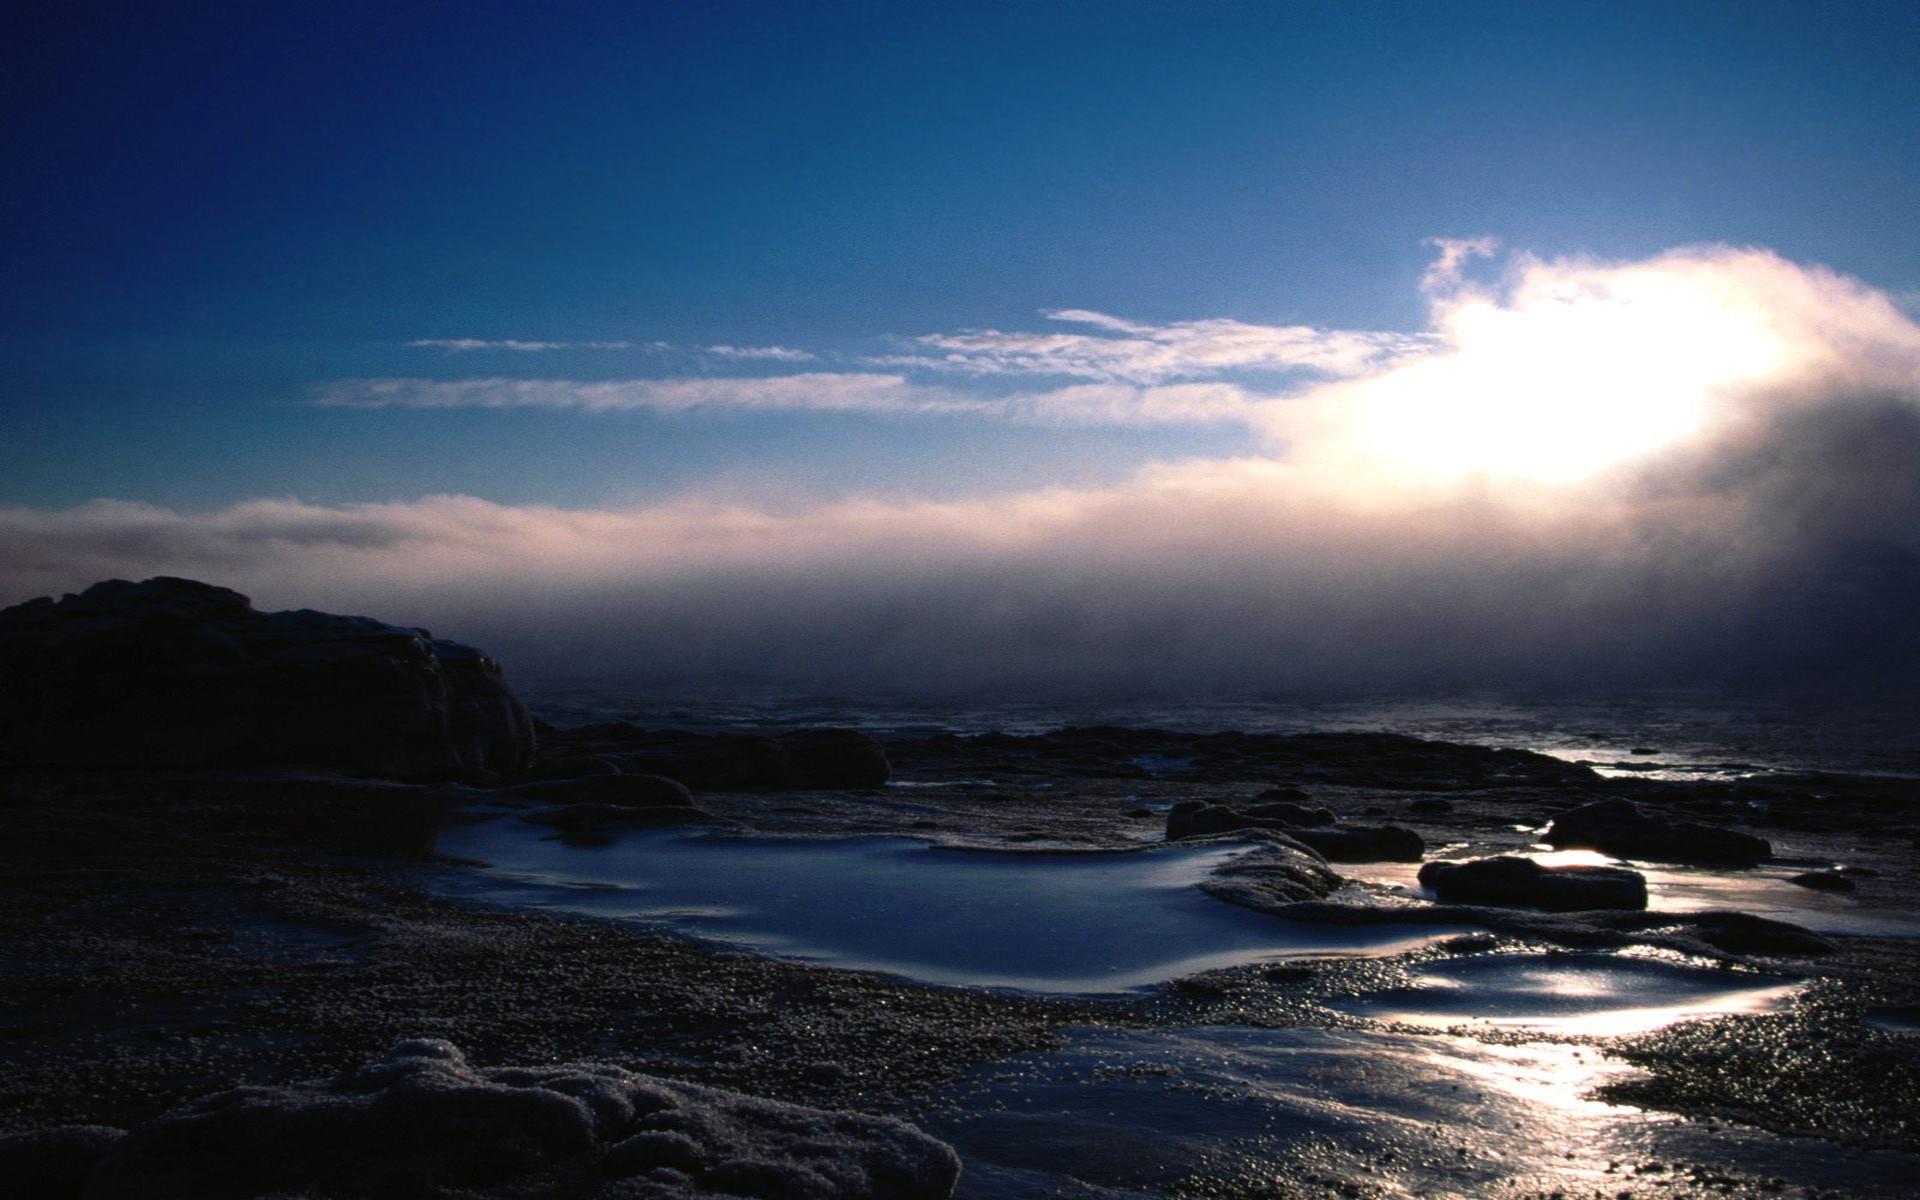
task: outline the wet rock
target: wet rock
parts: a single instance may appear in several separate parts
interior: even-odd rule
[[[848,729],[803,730],[779,736],[643,730],[617,721],[557,731],[554,737],[555,749],[566,754],[605,758],[626,772],[664,776],[698,790],[725,791],[877,787],[891,778],[891,766],[884,749],[875,739]]]
[[[633,807],[600,803],[579,803],[540,808],[518,814],[521,820],[571,833],[591,833],[618,829],[659,828],[699,824],[719,823],[720,819],[695,808],[684,806]]]
[[[92,1125],[74,1125],[0,1136],[0,1178],[12,1196],[79,1199],[94,1168],[124,1135],[121,1129]]]
[[[1170,841],[1199,836],[1230,832],[1258,826],[1260,821],[1245,816],[1225,806],[1208,804],[1195,801],[1184,801],[1174,805],[1167,813],[1166,839]]]
[[[1225,806],[1187,800],[1173,806],[1167,816],[1167,840],[1251,830],[1270,830],[1283,832],[1294,842],[1311,848],[1326,859],[1338,862],[1418,861],[1425,853],[1425,843],[1418,833],[1405,828],[1388,826],[1331,826],[1303,825],[1290,818],[1254,814],[1277,807],[1293,809],[1291,805],[1262,805],[1244,814]]]
[[[1422,798],[1409,802],[1408,811],[1414,814],[1425,816],[1445,815],[1454,811],[1454,806],[1452,802],[1441,798]]]
[[[1806,872],[1790,877],[1789,882],[1807,889],[1831,893],[1850,893],[1856,891],[1856,885],[1853,880],[1842,874],[1835,872]]]
[[[1416,831],[1396,826],[1342,826],[1330,828],[1295,828],[1288,831],[1295,839],[1317,851],[1330,861],[1352,863],[1387,861],[1419,861],[1425,854],[1425,842]]]
[[[1689,913],[1688,920],[1694,935],[1709,945],[1729,953],[1772,955],[1820,955],[1834,952],[1836,948],[1832,942],[1799,926],[1742,913],[1728,912]]]
[[[274,1087],[242,1087],[189,1102],[132,1131],[105,1154],[85,1181],[89,1200],[229,1200],[273,1194],[426,1195],[460,1187],[462,1195],[692,1198],[721,1196],[767,1200],[942,1200],[950,1194],[960,1167],[952,1149],[898,1120],[814,1109],[636,1074],[615,1066],[591,1063],[525,1068],[475,1068],[448,1042],[424,1039],[401,1043],[387,1058],[330,1081]]]
[[[795,786],[815,788],[861,788],[882,786],[890,779],[891,767],[884,750],[874,738],[850,730],[819,729],[798,731],[784,735],[779,740],[787,755],[789,776],[796,781]]]
[[[1311,799],[1310,795],[1301,788],[1288,786],[1275,786],[1264,790],[1255,797],[1256,801],[1265,802],[1292,803],[1298,805],[1306,805]]]
[[[1542,840],[1557,848],[1591,848],[1617,857],[1734,866],[1751,866],[1771,856],[1771,844],[1763,838],[1691,822],[1674,822],[1647,812],[1630,800],[1608,798],[1557,815]]]
[[[1284,825],[1297,826],[1316,826],[1333,824],[1337,818],[1330,809],[1282,801],[1255,804],[1245,810],[1248,816],[1276,821]]]
[[[535,747],[531,719],[504,683],[499,665],[476,649],[368,618],[303,611],[261,613],[237,592],[183,579],[159,577],[138,584],[113,579],[61,600],[41,599],[0,611],[0,765],[60,768],[220,768],[297,765],[327,767],[392,778],[453,778],[479,771],[509,774],[525,768]]]
[[[694,799],[685,785],[673,779],[650,775],[612,774],[529,783],[495,790],[492,795],[500,799],[548,804],[594,804],[633,808],[676,807],[691,807]]]
[[[565,755],[541,760],[520,777],[522,782],[581,779],[596,776],[621,774],[621,765],[610,758],[586,755]]]
[[[1424,864],[1419,873],[1419,882],[1445,902],[1504,907],[1527,907],[1559,912],[1605,909],[1645,909],[1648,897],[1644,875],[1624,868],[1589,866],[1548,867],[1526,857],[1500,856],[1457,862],[1438,860]]]

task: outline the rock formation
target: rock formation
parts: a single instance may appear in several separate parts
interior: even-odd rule
[[[261,613],[237,592],[184,579],[159,577],[140,583],[111,580],[57,601],[43,598],[0,611],[0,766],[80,769],[311,766],[391,778],[447,778],[519,772],[532,759],[533,722],[503,681],[499,665],[476,649],[373,619],[309,611]]]

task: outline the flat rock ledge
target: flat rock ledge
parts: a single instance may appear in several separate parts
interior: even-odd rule
[[[126,1133],[90,1125],[0,1137],[0,1172],[50,1200],[232,1200],[271,1194],[319,1198],[447,1194],[500,1198],[554,1195],[606,1200],[940,1200],[950,1197],[961,1167],[953,1149],[899,1120],[797,1106],[589,1063],[521,1068],[477,1068],[444,1039],[401,1042],[387,1057],[331,1081],[236,1088],[196,1099]]]

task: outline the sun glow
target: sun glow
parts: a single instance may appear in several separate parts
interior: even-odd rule
[[[1357,458],[1442,479],[1491,474],[1559,483],[1579,479],[1678,442],[1706,426],[1723,395],[1766,378],[1780,367],[1788,346],[1748,298],[1696,273],[1649,269],[1563,277],[1537,264],[1510,296],[1499,300],[1474,291],[1444,298],[1435,305],[1443,349],[1339,389],[1341,440]]]

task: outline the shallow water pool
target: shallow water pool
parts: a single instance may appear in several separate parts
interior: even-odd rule
[[[448,891],[520,905],[650,921],[705,938],[839,967],[881,971],[929,983],[1072,993],[1124,992],[1204,970],[1271,958],[1395,954],[1461,931],[1430,926],[1342,926],[1283,920],[1216,901],[1193,886],[1243,847],[1173,847],[1097,853],[1044,853],[945,848],[901,837],[814,839],[712,836],[682,831],[632,831],[596,847],[569,843],[510,818],[451,827],[441,836],[440,853],[486,862],[486,868],[449,877]]]
[[[1411,986],[1335,1002],[1331,1006],[1353,1014],[1390,1022],[1443,1028],[1477,1025],[1594,1036],[1612,1036],[1646,1032],[1682,1020],[1729,1014],[1770,1012],[1782,1008],[1804,984],[1784,977],[1610,953],[1490,954],[1421,964],[1410,972]]]

